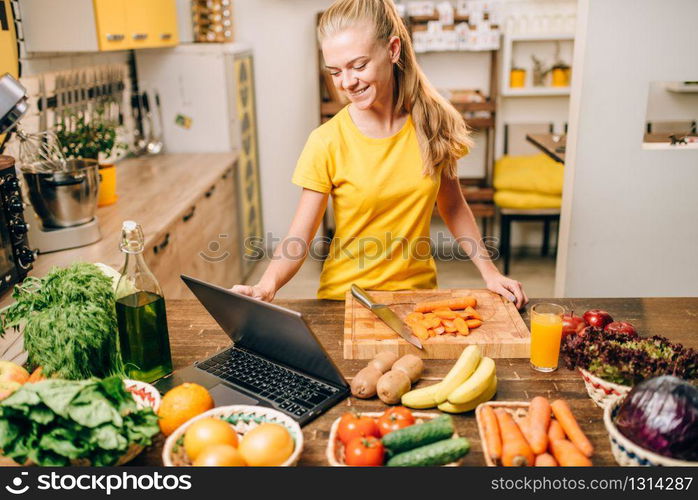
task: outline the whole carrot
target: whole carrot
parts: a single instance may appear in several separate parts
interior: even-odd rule
[[[548,431],[548,437],[549,441],[557,439],[566,439],[566,435],[565,435],[564,431],[558,421],[554,419],[552,419],[549,426]]]
[[[448,308],[452,310],[457,309],[464,309],[467,307],[476,307],[477,301],[475,297],[469,296],[464,297],[460,297],[452,299],[447,299],[434,301],[420,302],[415,305],[415,312],[429,312],[441,308]]]
[[[536,456],[535,461],[535,467],[548,466],[558,466],[558,462],[556,460],[551,454],[547,453],[543,453]]]
[[[533,466],[535,457],[520,429],[510,414],[501,408],[495,411],[501,434],[502,442],[502,465],[507,466]]]
[[[551,405],[552,410],[557,420],[560,424],[565,433],[571,442],[587,457],[593,456],[593,446],[582,430],[579,426],[567,403],[563,400],[556,400]]]
[[[482,419],[486,445],[488,450],[488,454],[492,460],[496,461],[500,459],[502,455],[502,442],[497,418],[492,407],[488,405],[484,405],[480,413]]]
[[[529,425],[527,437],[530,445],[534,453],[538,455],[544,453],[548,445],[548,437],[547,433],[551,418],[551,407],[546,397],[538,396],[533,398],[529,406],[528,419],[528,425]]]
[[[562,440],[553,440],[551,443],[551,451],[560,466],[593,466],[592,462],[569,440],[564,439]]]

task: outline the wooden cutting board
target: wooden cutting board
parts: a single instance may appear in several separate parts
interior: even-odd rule
[[[346,297],[344,333],[344,359],[371,359],[380,351],[393,351],[400,355],[412,353],[428,359],[457,359],[466,345],[475,344],[479,346],[483,355],[495,358],[526,358],[530,356],[530,333],[514,304],[487,290],[442,289],[436,290],[388,291],[368,291],[376,302],[386,304],[403,320],[413,309],[416,302],[446,299],[472,295],[478,300],[477,311],[482,315],[484,324],[466,336],[440,335],[423,342],[424,350],[419,350],[400,337],[368,309],[363,306],[348,291]]]

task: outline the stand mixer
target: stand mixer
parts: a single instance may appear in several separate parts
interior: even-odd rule
[[[29,134],[18,129],[17,134],[20,144],[20,167],[24,180],[24,194],[32,203],[25,205],[24,216],[27,222],[29,243],[37,253],[45,253],[84,246],[98,241],[101,237],[98,222],[95,216],[99,181],[97,160],[64,159],[52,133]],[[2,125],[9,131],[26,111],[27,106],[24,88],[7,73],[0,79],[0,133],[4,131]]]

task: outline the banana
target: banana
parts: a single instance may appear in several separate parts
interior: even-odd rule
[[[481,353],[478,346],[471,344],[463,350],[457,361],[443,380],[439,389],[435,394],[435,400],[437,404],[442,403],[447,400],[449,395],[472,375],[476,369],[481,359]]]
[[[441,382],[436,384],[407,392],[401,397],[401,402],[404,406],[415,409],[423,409],[435,407],[437,404],[434,398],[435,392],[439,389]]]
[[[454,404],[461,404],[466,403],[476,398],[486,389],[491,381],[491,378],[495,375],[496,369],[494,361],[488,357],[483,357],[474,373],[464,382],[453,391],[448,397],[448,401]]]
[[[444,412],[451,413],[462,413],[474,410],[477,406],[490,400],[493,398],[497,390],[497,377],[493,376],[484,392],[474,399],[468,402],[461,404],[454,404],[447,401],[439,405],[438,404],[438,409]]]

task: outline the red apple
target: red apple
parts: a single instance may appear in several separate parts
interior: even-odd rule
[[[579,316],[576,316],[572,313],[563,315],[562,339],[568,335],[578,333],[586,326],[583,318]]]
[[[633,325],[627,322],[619,321],[613,321],[605,326],[604,329],[605,332],[613,333],[622,334],[628,335],[629,337],[634,338],[638,336],[637,332]]]
[[[593,309],[585,312],[583,316],[586,325],[598,328],[603,328],[609,323],[613,322],[613,319],[609,313],[605,311],[598,309]]]
[[[8,382],[13,381],[22,384],[26,382],[30,375],[24,368],[10,361],[0,360],[0,382]]]
[[[20,383],[15,381],[0,381],[0,401],[4,399],[9,396],[22,386]]]

